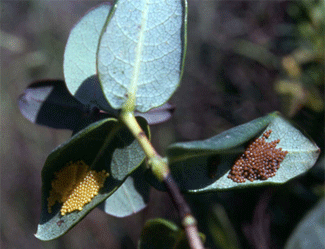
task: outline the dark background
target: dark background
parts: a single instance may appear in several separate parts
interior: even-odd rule
[[[324,9],[318,8],[320,1],[210,1],[188,0],[189,9],[188,32],[188,48],[184,74],[181,85],[170,101],[176,106],[175,116],[168,123],[152,128],[153,143],[162,154],[167,145],[176,141],[186,141],[207,138],[225,130],[276,110],[280,111],[307,132],[323,151],[316,166],[304,175],[282,186],[257,188],[187,197],[199,221],[199,227],[208,237],[207,246],[215,248],[207,226],[211,209],[218,203],[223,206],[235,230],[242,248],[282,248],[293,229],[306,212],[324,195]],[[48,154],[71,135],[70,131],[56,130],[32,124],[20,114],[17,104],[17,98],[32,81],[51,77],[63,79],[62,67],[64,48],[71,28],[86,11],[102,1],[53,1],[27,0],[23,1],[2,1],[1,8],[1,200],[1,248],[134,248],[145,220],[155,217],[164,217],[178,222],[176,213],[167,195],[153,189],[148,208],[136,215],[121,219],[111,217],[96,209],[68,233],[59,239],[49,242],[38,241],[35,237],[41,206],[41,181],[40,172]]]

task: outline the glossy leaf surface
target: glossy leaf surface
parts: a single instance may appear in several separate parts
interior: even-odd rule
[[[127,176],[131,174],[142,162],[144,158],[144,153],[140,147],[126,127],[114,119],[107,119],[92,124],[55,149],[49,156],[46,161],[42,171],[42,211],[36,237],[42,240],[49,240],[54,239],[64,234],[83,218],[89,212],[113,193],[118,187],[122,185]],[[96,196],[89,203],[85,205],[81,211],[75,211],[62,216],[60,212],[62,204],[57,202],[52,208],[52,212],[48,213],[47,200],[52,189],[51,182],[53,181],[55,173],[66,166],[70,161],[75,162],[80,160],[84,161],[93,170],[99,171],[106,170],[110,175],[106,180],[104,186]],[[148,132],[147,124],[144,119],[138,117],[138,121],[143,129]],[[119,171],[117,178],[113,172],[118,170],[114,167],[120,167],[114,162],[118,161],[124,165]],[[114,154],[117,149],[121,153]],[[123,154],[123,158],[116,158]]]
[[[98,72],[100,81],[107,99],[113,108],[120,110],[131,95],[136,99],[135,109],[141,112],[145,112],[166,102],[177,88],[181,75],[185,53],[186,15],[186,2],[179,0],[170,0],[166,1],[154,0],[141,0],[137,1],[125,0],[120,0],[115,3],[108,19],[100,41],[98,53]]]

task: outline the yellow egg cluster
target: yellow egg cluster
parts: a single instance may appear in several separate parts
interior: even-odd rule
[[[52,188],[49,195],[48,199],[48,212],[51,213],[52,211],[52,207],[56,201],[63,204],[61,208],[61,215],[72,212],[76,210],[82,210],[83,206],[91,201],[93,197],[97,195],[99,191],[104,185],[104,183],[109,174],[104,170],[97,172],[93,170],[89,170],[89,166],[82,161],[74,162],[70,162],[66,167],[55,173],[55,178],[52,182]]]
[[[281,141],[278,139],[271,142],[266,142],[266,139],[269,137],[272,130],[269,130],[264,133],[262,137],[256,139],[248,146],[243,154],[237,159],[230,172],[228,176],[231,179],[236,182],[241,183],[245,182],[247,179],[251,181],[258,180],[265,180],[275,175],[280,166],[280,164],[284,159],[288,152],[286,151],[282,151],[282,148],[276,148],[277,144]]]

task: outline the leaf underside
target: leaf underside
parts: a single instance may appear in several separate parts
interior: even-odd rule
[[[129,176],[127,178],[121,186],[108,198],[98,206],[101,209],[108,214],[117,217],[123,217],[131,215],[140,211],[146,207],[148,202],[149,196],[150,186],[145,180],[143,174],[143,167],[139,167],[136,171]]]
[[[113,108],[117,109],[121,109],[129,97],[133,96],[136,100],[136,111],[145,112],[166,102],[176,89],[180,81],[185,53],[186,13],[186,3],[182,1],[138,0],[140,1],[122,0],[118,0],[113,7],[101,37],[98,52],[98,63],[97,65],[99,77],[104,92],[107,99]]]
[[[105,23],[107,17],[111,9],[110,5],[107,4],[103,4],[91,10],[85,15],[81,19],[74,27],[71,31],[65,49],[63,66],[65,79],[67,86],[72,95],[75,95],[82,83],[87,79],[95,75],[96,75],[96,56],[100,35]]]
[[[209,139],[201,141],[178,143],[170,146],[167,151],[167,156],[169,161],[172,174],[182,191],[193,193],[202,193],[202,192],[223,190],[269,184],[282,184],[295,177],[304,173],[314,165],[319,155],[319,149],[316,144],[305,136],[289,122],[284,119],[277,113],[272,113],[264,117],[259,118],[245,124],[235,127]],[[281,140],[276,147],[289,152],[281,163],[276,175],[265,180],[256,180],[252,182],[247,180],[243,183],[238,183],[227,177],[235,161],[244,151],[248,143],[253,139],[261,136],[266,131],[271,129],[272,132],[267,141]],[[152,185],[159,189],[164,189],[163,186],[153,179],[151,175],[147,171],[147,178]]]

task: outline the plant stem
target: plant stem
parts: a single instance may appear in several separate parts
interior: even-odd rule
[[[162,182],[164,178],[168,175],[169,171],[169,168],[165,161],[163,160],[153,147],[151,143],[142,129],[139,125],[135,118],[133,113],[131,112],[122,112],[121,115],[121,119],[129,129],[134,136],[137,140],[144,151],[148,159],[148,163],[151,167],[152,171],[157,178]]]
[[[198,230],[196,224],[196,220],[192,214],[190,208],[181,193],[176,183],[172,177],[169,173],[163,181],[164,184],[176,208],[177,209],[187,236],[190,246],[190,248],[200,249],[204,248],[201,240],[199,236]]]
[[[130,130],[141,146],[145,153],[148,159],[148,163],[153,173],[159,181],[163,182],[175,206],[178,211],[189,242],[190,248],[193,249],[205,249],[200,238],[196,224],[196,220],[193,216],[189,207],[181,193],[176,183],[172,177],[170,173],[169,167],[167,163],[156,151],[153,147],[151,143],[136,120],[133,112],[122,112],[120,118]]]

